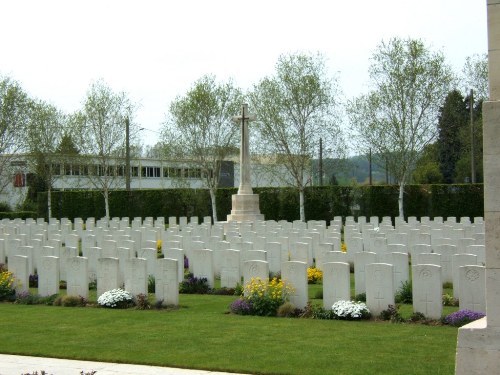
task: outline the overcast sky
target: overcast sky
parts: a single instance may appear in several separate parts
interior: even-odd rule
[[[232,79],[241,89],[249,89],[263,77],[273,74],[279,54],[299,52],[320,52],[325,55],[331,73],[338,75],[343,92],[348,99],[367,90],[369,59],[380,42],[395,37],[422,39],[431,49],[442,51],[456,71],[460,72],[467,56],[487,53],[486,0],[356,0],[287,0],[170,0],[155,1],[103,0],[0,0],[0,75],[9,76],[20,82],[23,88],[33,96],[54,104],[67,113],[80,108],[90,83],[101,78],[115,91],[126,91],[131,99],[140,104],[135,121],[141,126],[152,131],[142,131],[144,144],[154,144],[170,102],[178,95],[184,95],[196,80],[205,74],[213,74],[221,81]]]

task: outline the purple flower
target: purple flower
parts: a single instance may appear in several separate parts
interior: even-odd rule
[[[243,315],[247,315],[251,314],[252,310],[252,305],[250,301],[243,299],[240,298],[235,301],[230,305],[230,309],[232,313],[237,314]]]
[[[444,322],[447,324],[454,326],[459,327],[484,317],[485,313],[473,311],[465,309],[466,310],[460,310],[449,315],[445,317]]]

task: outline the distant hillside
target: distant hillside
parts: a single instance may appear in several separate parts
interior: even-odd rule
[[[369,181],[369,161],[367,156],[354,156],[345,160],[337,159],[324,159],[323,162],[323,184],[328,185],[334,182],[341,185],[350,185],[353,180],[360,184],[367,184]],[[386,169],[372,161],[372,180],[373,184],[386,182]],[[319,184],[318,172],[319,168],[319,159],[313,160],[314,180],[314,184]]]

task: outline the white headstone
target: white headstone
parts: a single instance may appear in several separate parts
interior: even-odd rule
[[[295,307],[299,308],[303,308],[307,305],[308,299],[308,291],[307,268],[307,263],[303,262],[295,261],[290,261],[282,263],[282,279],[285,283],[289,283],[293,287],[294,291],[293,295],[291,296],[290,301]]]
[[[213,251],[208,249],[197,249],[192,251],[193,256],[192,265],[193,272],[193,276],[199,278],[206,278],[210,288],[214,288],[214,280],[213,257]]]
[[[221,258],[222,262],[221,267],[221,273],[220,277],[221,283],[221,287],[232,288],[236,287],[237,285],[241,283],[240,260],[240,251],[231,249],[218,250],[221,254]]]
[[[462,310],[466,309],[474,311],[486,313],[485,284],[485,266],[469,265],[465,266],[461,266],[459,270],[459,290],[458,294],[459,302],[459,309]]]
[[[393,265],[382,263],[373,263],[371,264],[367,264],[365,268],[366,278],[366,302],[367,306],[373,315],[375,316],[379,315],[382,311],[388,309],[389,305],[395,306],[394,298],[395,292],[394,286]]]
[[[97,298],[107,291],[119,288],[119,262],[118,258],[99,258],[97,265]]]
[[[41,266],[38,272],[38,294],[41,296],[50,296],[59,293],[59,271],[60,267],[59,258],[53,256],[41,257]]]
[[[174,259],[165,258],[163,259],[158,259],[156,265],[157,266],[155,276],[155,296],[157,301],[162,301],[163,305],[179,305],[179,289],[178,260]]]
[[[134,258],[125,260],[125,290],[132,294],[134,296],[141,294],[147,295],[148,291],[148,279],[146,269],[147,263],[146,259],[142,258]]]
[[[68,260],[67,271],[67,295],[73,295],[80,296],[88,300],[89,291],[88,282],[89,284],[88,265],[88,259],[83,257],[75,257]]]
[[[366,292],[365,266],[368,264],[375,263],[377,262],[377,254],[372,252],[364,252],[360,253],[356,253],[354,259],[354,265],[355,287],[355,295]]]
[[[326,309],[331,309],[333,304],[338,301],[343,300],[349,301],[351,299],[350,292],[350,267],[348,263],[336,262],[328,262],[323,264],[323,307]]]
[[[413,299],[413,311],[423,313],[427,318],[434,319],[440,319],[442,312],[442,288],[441,267],[436,265],[426,264],[412,265],[412,277]]]
[[[243,263],[243,281],[245,285],[251,281],[251,279],[259,279],[267,283],[269,279],[269,265],[267,261],[257,260],[248,260]]]

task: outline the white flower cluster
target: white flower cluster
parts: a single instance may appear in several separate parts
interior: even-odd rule
[[[361,302],[357,302],[342,300],[334,303],[332,307],[332,311],[338,318],[351,319],[356,319],[361,318],[365,315],[370,313],[365,303]]]
[[[133,299],[132,295],[128,292],[122,289],[118,288],[105,292],[99,297],[97,301],[99,305],[106,307],[110,307],[112,308],[117,307],[118,304],[127,302],[131,302]]]

